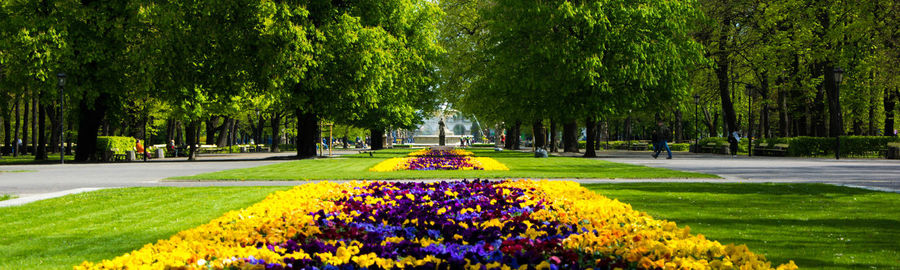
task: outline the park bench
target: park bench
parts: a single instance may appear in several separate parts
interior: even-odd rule
[[[752,149],[756,155],[767,156],[784,156],[786,153],[789,146],[788,144],[777,144],[761,143]]]
[[[709,153],[726,154],[727,154],[728,151],[726,146],[720,146],[715,142],[710,142],[701,147],[701,152]]]
[[[375,152],[375,151],[368,149],[360,149],[362,150],[358,150],[359,154],[361,154],[368,153],[371,158]]]
[[[647,143],[637,143],[635,144],[631,144],[628,149],[628,150],[637,151],[644,151],[649,150],[649,147]]]

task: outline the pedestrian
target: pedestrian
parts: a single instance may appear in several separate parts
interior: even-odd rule
[[[670,130],[666,127],[662,121],[658,121],[658,127],[653,132],[651,138],[653,140],[654,148],[655,153],[652,156],[655,160],[659,155],[664,148],[667,153],[667,159],[672,159],[672,154],[667,142],[670,138]]]
[[[740,134],[738,131],[733,131],[729,136],[730,151],[732,155],[732,157],[736,157],[736,156],[738,152],[738,146],[740,142],[741,139]]]
[[[170,140],[167,146],[168,150],[174,154],[173,157],[178,157],[177,148],[176,148],[174,140]]]

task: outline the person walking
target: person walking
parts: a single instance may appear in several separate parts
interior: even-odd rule
[[[738,146],[741,140],[741,137],[739,132],[737,131],[733,131],[729,136],[730,151],[731,153],[733,158],[737,156],[738,150]]]
[[[655,160],[659,155],[664,148],[667,153],[667,159],[672,159],[672,154],[667,142],[670,138],[670,130],[666,127],[662,121],[658,121],[658,127],[653,132],[651,139],[653,140],[655,153],[652,156]]]

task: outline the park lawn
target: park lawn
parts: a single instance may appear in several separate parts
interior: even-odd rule
[[[186,188],[155,187],[151,188],[135,188],[109,189],[71,195],[36,202],[24,205],[0,208],[0,259],[0,269],[69,269],[85,260],[94,261],[113,258],[158,240],[167,238],[180,231],[204,224],[228,211],[246,207],[264,199],[266,195],[278,190],[285,190],[291,187],[232,187]]]
[[[0,165],[12,165],[35,164],[58,164],[60,160],[59,154],[49,153],[47,160],[35,160],[33,155],[22,155],[14,157],[10,155],[8,156],[0,156]],[[73,155],[66,155],[65,160],[68,162],[75,160]]]
[[[509,167],[510,171],[411,171],[371,172],[367,170],[385,159],[393,157],[402,157],[414,150],[406,149],[388,149],[375,152],[371,157],[367,154],[348,155],[335,158],[308,159],[250,168],[230,170],[189,176],[174,177],[169,179],[182,180],[374,180],[397,179],[441,179],[506,178],[555,179],[591,178],[608,179],[635,178],[647,179],[652,178],[720,178],[714,175],[610,162],[601,160],[567,157],[534,158],[531,153],[512,151],[497,152],[489,149],[469,149],[477,156],[493,158]]]
[[[693,233],[703,234],[710,239],[726,243],[746,244],[753,251],[764,254],[774,265],[794,260],[801,269],[897,269],[900,263],[900,194],[820,184],[719,184],[697,183],[630,183],[626,184],[591,184],[586,187],[606,196],[631,204],[634,209],[646,212],[656,218],[676,221],[679,226],[690,226]]]

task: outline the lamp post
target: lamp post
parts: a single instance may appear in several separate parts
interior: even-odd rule
[[[696,135],[696,139],[695,143],[694,148],[695,153],[699,152],[699,144],[700,134],[699,130],[698,123],[699,116],[698,111],[700,99],[700,95],[698,94],[694,94],[693,99],[694,97],[695,109],[695,119],[694,124]]]
[[[833,70],[833,75],[835,87],[835,97],[840,97],[840,85],[842,81],[843,77],[844,69],[838,67]],[[840,158],[840,137],[841,131],[837,131],[832,133],[835,134],[836,147],[835,150],[835,158],[839,160]],[[839,126],[841,125],[836,125],[832,124],[832,127]],[[835,112],[830,112],[833,113]]]
[[[753,90],[755,89],[753,85],[748,85],[746,86],[748,98],[748,129],[747,133],[748,143],[748,157],[752,157],[752,130],[753,132],[752,123],[752,98]]]
[[[64,117],[63,119],[64,111],[64,103],[63,88],[65,84],[66,74],[61,72],[57,74],[58,80],[59,105],[59,134],[60,144],[59,148],[60,154],[60,164],[64,164],[65,157],[65,153],[64,132]]]

